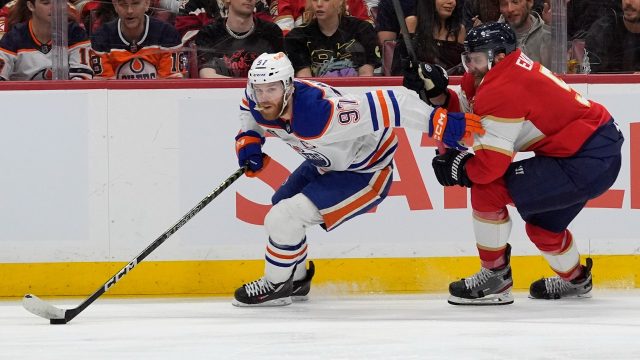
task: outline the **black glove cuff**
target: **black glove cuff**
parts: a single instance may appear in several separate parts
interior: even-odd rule
[[[431,102],[431,99],[443,94],[442,92],[434,91],[435,89],[430,90],[432,91],[426,91],[427,102],[430,106],[435,107],[442,107],[446,109],[448,107],[450,98],[451,97],[449,92],[448,89],[444,92],[445,98],[445,102],[442,104],[435,104]],[[435,92],[438,94],[432,95],[429,94],[433,92]]]

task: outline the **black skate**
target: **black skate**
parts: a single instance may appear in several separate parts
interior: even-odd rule
[[[310,287],[311,281],[315,273],[315,267],[313,261],[309,261],[309,267],[307,270],[306,277],[303,279],[297,281],[293,281],[293,290],[291,294],[292,301],[308,301],[308,296],[307,296],[310,291]]]
[[[273,284],[264,277],[242,286],[235,291],[233,305],[238,307],[261,306],[279,306],[290,305],[292,302],[291,295],[293,287],[293,274],[288,280],[277,284]]]
[[[448,302],[454,305],[504,305],[513,303],[514,299],[511,290],[513,286],[512,274],[510,264],[510,255],[511,247],[508,243],[505,254],[506,260],[506,264],[502,269],[496,270],[491,270],[483,268],[477,273],[468,278],[464,278],[458,281],[452,282],[449,287],[450,296]]]
[[[593,263],[591,258],[586,258],[586,266],[583,266],[583,274],[580,278],[570,281],[566,281],[558,276],[547,278],[543,278],[532,283],[530,287],[530,293],[529,297],[533,299],[548,299],[552,300],[570,297],[591,297],[592,283],[592,276],[591,271]]]

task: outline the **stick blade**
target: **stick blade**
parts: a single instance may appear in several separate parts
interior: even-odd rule
[[[65,316],[66,310],[58,308],[42,300],[36,296],[31,294],[26,294],[23,298],[22,304],[25,309],[33,314],[43,318],[51,320],[51,324],[62,324],[66,323]]]

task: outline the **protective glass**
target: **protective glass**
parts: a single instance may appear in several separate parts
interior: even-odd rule
[[[463,65],[466,72],[472,72],[475,70],[483,71],[491,68],[491,64],[493,60],[493,56],[491,51],[486,52],[482,51],[474,52],[468,52],[466,51],[461,54],[461,61]]]

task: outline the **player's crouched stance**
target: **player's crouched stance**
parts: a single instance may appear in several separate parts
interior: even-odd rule
[[[482,131],[480,124],[467,114],[442,111],[436,114],[433,108],[414,95],[405,91],[375,90],[360,96],[345,94],[323,83],[294,79],[294,69],[284,53],[270,54],[264,53],[254,61],[249,72],[247,90],[240,106],[241,131],[236,137],[236,150],[240,166],[248,166],[246,175],[253,176],[263,168],[269,160],[262,152],[265,131],[283,141],[306,159],[288,178],[272,197],[272,205],[263,222],[268,236],[265,257],[264,276],[237,289],[233,304],[237,306],[279,306],[306,299],[315,271],[312,260],[306,268],[307,248],[306,228],[319,224],[328,232],[349,219],[365,213],[382,202],[388,193],[392,182],[394,156],[399,141],[391,127],[400,126],[413,128],[423,132],[437,133],[453,143],[458,143],[466,134]],[[445,133],[439,124],[449,124]],[[432,121],[427,120],[430,113]]]
[[[473,213],[473,227],[482,269],[471,276],[450,284],[449,303],[459,305],[499,305],[513,303],[511,289],[513,285],[510,261],[511,247],[508,242],[512,224],[506,205],[514,205],[526,224],[526,233],[558,276],[537,280],[530,285],[529,297],[536,299],[558,299],[568,297],[589,297],[592,289],[592,260],[587,257],[585,265],[580,264],[580,255],[568,226],[590,200],[602,194],[614,184],[621,166],[621,149],[624,139],[611,116],[602,105],[585,99],[540,64],[531,60],[516,47],[516,34],[505,23],[486,23],[470,30],[466,37],[462,61],[466,71],[462,81],[462,92],[458,93],[438,85],[443,76],[422,65],[409,79],[423,78],[424,88],[431,92],[431,102],[448,104],[469,111],[468,104],[473,104],[473,112],[480,116],[485,133],[474,136],[474,154],[454,148],[438,155],[431,161],[437,180],[444,186],[462,186],[470,188]],[[536,156],[513,162],[515,154],[523,151],[532,151]],[[405,86],[415,84],[405,80]]]

